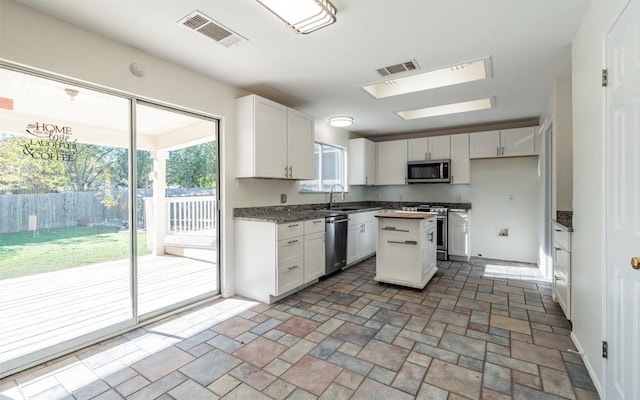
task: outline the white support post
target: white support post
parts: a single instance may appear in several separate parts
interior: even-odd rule
[[[166,180],[166,162],[169,155],[168,151],[152,151],[153,165],[153,232],[148,232],[148,235],[153,235],[153,244],[152,249],[153,255],[161,255],[165,254],[164,246],[164,242],[168,232],[168,220],[169,216],[167,212],[167,205],[165,194],[167,185]]]

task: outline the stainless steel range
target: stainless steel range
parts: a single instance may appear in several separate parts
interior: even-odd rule
[[[448,213],[449,207],[442,205],[431,205],[426,204],[410,207],[403,207],[403,210],[408,211],[417,211],[437,213],[437,260],[448,260],[448,246],[447,242],[448,228]]]

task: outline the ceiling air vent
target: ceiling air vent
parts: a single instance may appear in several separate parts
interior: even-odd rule
[[[213,20],[199,11],[195,11],[178,22],[184,26],[202,34],[227,47],[230,47],[239,43],[247,40],[247,39],[216,21]]]
[[[384,77],[387,76],[403,72],[415,70],[419,68],[418,64],[415,60],[411,60],[406,62],[377,69],[378,74]]]

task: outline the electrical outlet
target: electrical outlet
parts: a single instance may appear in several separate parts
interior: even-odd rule
[[[283,194],[280,195],[280,202],[284,204],[285,203],[287,202],[287,195],[283,193]]]
[[[497,237],[501,238],[505,238],[509,237],[509,227],[496,227],[496,229]]]
[[[513,194],[509,194],[508,196],[508,200],[511,201],[513,201],[515,199],[515,195]]]

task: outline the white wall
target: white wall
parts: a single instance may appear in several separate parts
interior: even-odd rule
[[[573,150],[573,218],[572,255],[572,297],[573,337],[578,347],[584,351],[584,359],[596,386],[602,394],[603,374],[603,362],[601,356],[601,341],[603,337],[602,312],[604,293],[602,285],[604,269],[604,203],[603,199],[604,179],[604,146],[603,113],[605,102],[600,80],[600,74],[605,65],[604,60],[603,42],[606,34],[621,10],[625,0],[593,1],[572,44]]]
[[[511,158],[476,160],[471,161],[471,185],[425,184],[374,187],[369,189],[369,196],[372,200],[395,201],[438,202],[472,202],[471,233],[471,256],[481,255],[488,258],[538,263],[538,233],[540,220],[538,157]],[[497,237],[496,227],[509,227],[509,237]],[[512,201],[509,195],[513,195]]]
[[[553,163],[554,167],[553,178],[553,190],[554,194],[553,203],[553,213],[552,218],[555,218],[555,210],[572,211],[573,186],[572,141],[572,104],[571,77],[563,77],[557,79],[554,83],[545,109],[541,117],[541,121],[549,120],[553,125]]]
[[[538,157],[522,157],[516,158],[472,160],[471,165],[472,192],[471,197],[472,206],[471,233],[471,253],[474,257],[480,254],[484,257],[536,263],[538,259],[538,230],[539,212]],[[501,237],[497,236],[497,230],[503,227],[509,227],[509,237]]]

